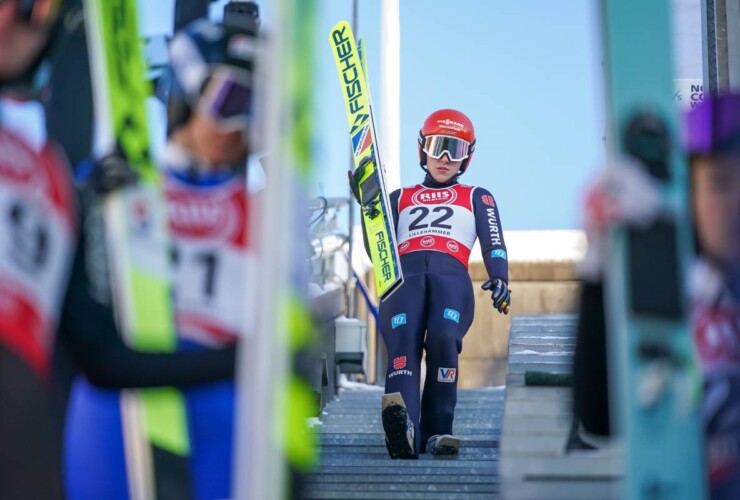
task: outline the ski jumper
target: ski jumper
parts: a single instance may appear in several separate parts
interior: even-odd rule
[[[497,206],[491,193],[483,188],[461,185],[455,180],[445,184],[436,183],[428,174],[424,183],[394,191],[389,197],[397,233],[400,259],[404,277],[404,284],[380,305],[380,331],[388,351],[385,393],[401,392],[410,417],[416,428],[416,451],[431,436],[437,434],[451,434],[457,396],[458,356],[462,349],[462,340],[472,323],[474,312],[474,294],[468,271],[468,261],[476,237],[480,240],[484,263],[490,279],[499,278],[508,283],[507,255]],[[426,354],[426,376],[423,396],[420,403],[420,367],[424,350]]]
[[[241,327],[242,280],[244,273],[247,228],[246,185],[243,175],[230,173],[196,177],[179,166],[165,169],[163,174],[175,263],[173,292],[180,353],[201,354],[223,351],[233,352]],[[66,478],[68,495],[71,500],[101,498],[128,499],[128,491],[119,398],[119,391],[98,389],[81,378],[76,384],[67,428],[66,451]],[[190,460],[194,499],[230,498],[231,494],[233,423],[235,407],[233,377],[224,380],[198,385],[189,385],[183,389],[187,405],[191,450]],[[197,371],[198,365],[190,367]]]
[[[693,266],[691,279],[694,283],[692,302],[692,321],[694,342],[700,361],[704,382],[704,398],[702,410],[706,435],[707,461],[712,500],[740,498],[740,300],[723,287],[720,274],[703,260]]]
[[[0,402],[0,441],[4,450],[0,455],[0,496],[11,498],[62,498],[58,408],[53,405],[50,383],[55,332],[58,324],[77,238],[76,205],[67,167],[60,152],[46,140],[34,145],[21,134],[6,127],[0,127]]]
[[[165,186],[169,209],[169,217],[176,258],[175,309],[177,326],[183,348],[201,350],[233,345],[242,331],[244,290],[243,282],[245,274],[248,222],[246,184],[244,176],[231,173],[193,179],[172,170],[166,178]],[[234,440],[235,386],[232,380],[185,388],[191,436],[194,481],[197,499],[231,498],[233,444]]]
[[[68,165],[59,149],[46,138],[41,107],[36,103],[11,99],[4,96],[0,101],[3,125],[0,129],[0,402],[0,438],[4,452],[0,456],[0,484],[3,498],[62,498],[62,422],[65,387],[61,387],[52,359],[56,347],[63,349],[92,381],[103,386],[147,386],[180,384],[219,379],[233,375],[235,353],[221,350],[207,354],[184,353],[162,355],[132,351],[123,344],[115,327],[112,311],[92,297],[84,248],[86,237]]]
[[[706,437],[709,480],[712,499],[729,499],[740,498],[740,402],[740,305],[724,285],[718,272],[699,258],[691,267],[691,316],[694,345],[700,362],[704,383],[704,397],[702,409]],[[574,412],[586,429],[597,434],[610,435],[608,372],[606,366],[607,347],[602,284],[584,284],[581,300],[581,311],[574,364]]]

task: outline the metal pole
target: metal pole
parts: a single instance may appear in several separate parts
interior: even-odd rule
[[[703,77],[704,91],[708,94],[715,92],[716,84],[716,65],[713,58],[715,53],[714,32],[714,0],[701,0],[702,31],[702,48],[703,70]]]
[[[726,0],[726,18],[727,40],[728,88],[736,91],[740,91],[740,0]]]
[[[740,90],[740,0],[703,0],[702,5],[704,48],[704,77],[707,91],[714,94],[731,89]]]

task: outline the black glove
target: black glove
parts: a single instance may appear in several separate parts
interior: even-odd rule
[[[360,175],[357,175],[359,168],[354,171],[347,171],[350,190],[353,198],[359,203],[361,203],[361,199],[359,189],[359,182]]]
[[[493,306],[501,313],[508,314],[511,301],[511,292],[508,287],[507,283],[498,278],[492,281],[489,280],[482,285],[481,289],[491,291],[491,297],[493,302]]]
[[[126,158],[120,153],[116,152],[105,156],[96,161],[90,174],[89,181],[90,186],[97,195],[104,195],[121,188],[134,183],[138,180],[138,174],[132,169],[130,164]]]
[[[348,171],[348,177],[351,193],[352,195],[359,204],[362,204],[362,200],[359,187],[359,183],[365,172],[365,169],[368,164],[376,162],[373,156],[365,156],[360,162],[357,168],[353,171]]]

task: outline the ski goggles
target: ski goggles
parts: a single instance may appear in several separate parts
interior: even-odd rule
[[[461,161],[469,157],[470,149],[470,143],[462,139],[452,137],[436,135],[426,136],[424,143],[423,150],[430,158],[439,159],[446,153],[451,161]]]
[[[233,68],[218,68],[210,77],[203,94],[199,100],[198,109],[206,114],[221,128],[227,130],[236,130],[246,128],[252,115],[252,83],[250,75],[247,71],[240,70]]]

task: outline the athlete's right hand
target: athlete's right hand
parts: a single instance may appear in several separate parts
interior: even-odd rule
[[[607,234],[610,228],[616,225],[627,225],[644,228],[650,225],[660,213],[661,205],[661,196],[656,182],[633,160],[622,158],[612,158],[587,191],[585,203],[585,227],[588,244],[586,254],[579,264],[579,270],[581,277],[589,281],[599,281],[605,267],[607,248]]]
[[[359,176],[356,175],[360,169],[356,169],[353,173],[353,171],[347,171],[350,190],[351,194],[356,201],[361,204],[361,198],[359,188]]]
[[[493,302],[493,306],[501,313],[508,314],[511,301],[511,292],[508,287],[507,283],[497,277],[494,281],[489,280],[484,283],[481,288],[484,290],[491,291],[491,297]]]
[[[363,176],[367,165],[375,162],[374,156],[370,155],[362,158],[357,168],[353,171],[348,171],[348,177],[351,193],[352,195],[359,204],[363,204],[359,187],[360,180]]]

